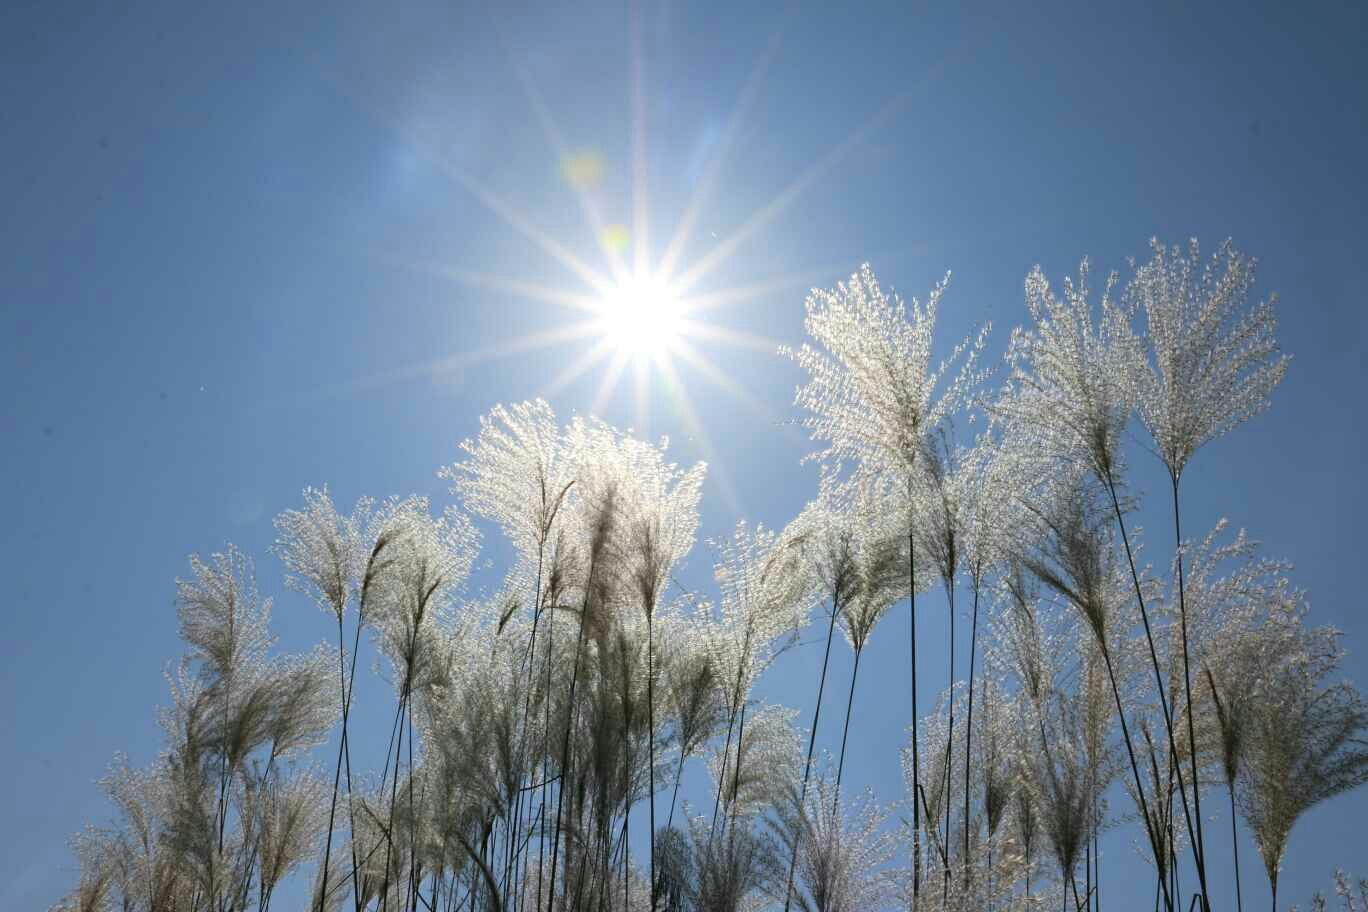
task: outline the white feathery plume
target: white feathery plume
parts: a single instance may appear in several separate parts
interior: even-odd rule
[[[451,601],[465,582],[478,555],[479,535],[467,517],[450,507],[438,519],[431,516],[426,498],[414,497],[385,503],[378,511],[371,524],[379,530],[368,538],[387,541],[385,566],[369,584],[367,622],[378,631],[380,647],[395,671],[394,686],[414,692],[424,684],[436,658],[428,647],[437,643],[437,621],[451,608]]]
[[[287,585],[311,595],[323,610],[341,617],[348,601],[359,587],[364,573],[369,550],[365,535],[373,505],[369,498],[361,498],[351,515],[345,516],[339,513],[326,489],[305,488],[303,509],[283,511],[275,520],[278,536],[274,549],[287,568]]]
[[[1111,296],[1118,277],[1108,276],[1096,316],[1090,299],[1089,266],[1086,258],[1080,266],[1077,281],[1067,277],[1059,297],[1038,265],[1025,278],[1026,303],[1034,324],[1028,329],[1014,329],[1007,354],[1010,375],[1003,392],[990,410],[1007,423],[1010,434],[1021,435],[1020,447],[1034,450],[1041,458],[1085,465],[1101,479],[1120,479],[1122,472],[1120,441],[1138,393],[1138,375],[1141,364],[1140,345],[1130,327],[1128,315]]]
[[[1153,239],[1154,259],[1138,269],[1125,291],[1130,309],[1144,309],[1148,325],[1147,337],[1152,356],[1140,374],[1139,411],[1170,474],[1173,498],[1182,667],[1181,691],[1185,696],[1194,810],[1198,872],[1204,896],[1206,891],[1200,790],[1194,782],[1198,779],[1193,680],[1184,585],[1179,497],[1179,478],[1196,449],[1267,407],[1269,396],[1286,371],[1287,357],[1278,357],[1272,299],[1243,313],[1254,280],[1255,262],[1240,255],[1228,239],[1203,269],[1197,240],[1192,239],[1185,257],[1176,246],[1170,249]],[[1172,687],[1176,702],[1180,688]]]
[[[939,366],[932,367],[932,344],[940,302],[949,278],[934,287],[924,304],[914,298],[909,306],[899,296],[884,293],[868,263],[832,291],[814,290],[806,300],[805,328],[817,346],[805,344],[797,349],[780,349],[808,373],[808,382],[797,390],[795,404],[812,413],[801,421],[815,439],[828,445],[811,457],[825,461],[850,462],[903,479],[913,470],[927,435],[969,404],[972,389],[983,377],[976,365],[989,329],[985,326],[974,339],[963,340]],[[949,375],[957,361],[961,361],[957,374]]]
[[[1203,265],[1198,242],[1192,238],[1185,253],[1176,245],[1169,247],[1152,238],[1153,258],[1138,268],[1123,292],[1129,310],[1142,310],[1146,317],[1147,369],[1140,373],[1138,411],[1169,471],[1177,478],[1197,449],[1267,408],[1271,392],[1284,377],[1290,357],[1279,353],[1276,337],[1275,295],[1247,309],[1258,261],[1240,253],[1228,238]]]
[[[740,707],[760,673],[792,642],[795,635],[807,622],[813,591],[803,564],[800,544],[762,526],[751,527],[740,521],[728,540],[713,543],[719,555],[713,574],[721,594],[720,623],[708,628],[708,637],[724,698],[733,713]]]
[[[708,769],[714,785],[720,785],[729,805],[727,812],[730,816],[749,816],[765,809],[783,798],[786,789],[797,782],[801,755],[800,739],[793,723],[797,715],[797,710],[770,704],[764,704],[748,713],[737,749],[729,754],[714,749],[708,756]]]
[[[775,809],[777,820],[773,828],[784,848],[797,852],[799,881],[807,894],[798,896],[798,908],[812,912],[859,912],[887,908],[897,896],[897,872],[889,868],[898,852],[893,834],[887,827],[889,815],[868,791],[837,804],[835,782],[828,771],[819,772],[810,795],[800,803],[797,790],[785,796]]]
[[[551,406],[541,399],[508,406],[499,405],[481,419],[481,433],[473,440],[462,441],[461,448],[469,458],[441,470],[440,475],[452,481],[452,488],[472,513],[498,523],[511,542],[528,560],[535,561],[543,550],[575,476],[575,465]]]
[[[989,327],[984,325],[975,338],[963,340],[939,366],[933,368],[931,349],[940,302],[949,278],[934,287],[925,304],[913,299],[910,308],[900,297],[885,294],[868,264],[831,291],[815,290],[807,297],[805,327],[815,344],[779,350],[806,370],[809,380],[796,391],[795,404],[809,412],[802,422],[814,440],[827,446],[809,457],[838,464],[853,462],[860,473],[885,476],[904,485],[907,514],[903,518],[908,539],[909,589],[912,616],[910,650],[912,727],[918,723],[916,688],[915,549],[913,543],[917,525],[914,488],[920,459],[932,433],[946,425],[955,414],[973,403],[973,390],[987,375],[977,366]],[[919,833],[914,831],[913,856],[919,855]],[[914,754],[914,779],[921,763]],[[914,818],[919,797],[914,790]],[[920,880],[914,871],[914,889]]]
[[[264,901],[268,903],[272,892],[282,880],[312,857],[324,832],[326,820],[325,807],[330,790],[318,776],[304,769],[267,788],[261,800],[260,829],[260,886]]]
[[[1338,632],[1328,628],[1293,631],[1289,642],[1285,639],[1280,657],[1270,656],[1253,709],[1236,798],[1262,858],[1276,905],[1278,874],[1292,828],[1301,815],[1315,805],[1368,782],[1368,704],[1349,681],[1327,683],[1326,679],[1340,668],[1343,654]]]
[[[889,498],[888,485],[875,479],[862,478],[848,486],[843,505],[843,515],[837,522],[849,531],[850,552],[853,560],[855,583],[839,619],[850,646],[858,651],[863,649],[877,624],[907,588],[904,553],[896,522],[882,506]]]
[[[194,554],[191,558],[194,579],[177,580],[177,603],[181,637],[191,648],[191,654],[212,682],[230,682],[235,675],[261,661],[272,641],[269,629],[270,599],[259,600],[251,560],[230,544],[225,552],[214,554],[207,563]]]

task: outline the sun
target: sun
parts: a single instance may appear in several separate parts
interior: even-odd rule
[[[393,255],[385,258],[400,266],[452,280],[478,291],[519,297],[576,315],[476,351],[458,352],[421,365],[407,366],[357,381],[366,386],[460,370],[487,361],[575,346],[578,350],[534,394],[551,400],[596,369],[599,377],[586,412],[600,416],[624,387],[635,402],[635,432],[648,435],[653,401],[665,405],[710,462],[730,504],[739,512],[739,501],[724,476],[719,456],[695,410],[687,380],[702,379],[768,423],[779,424],[778,416],[714,359],[723,346],[773,354],[781,344],[764,333],[726,325],[717,312],[780,294],[800,296],[832,276],[831,266],[800,273],[784,272],[738,285],[723,282],[721,269],[737,260],[775,220],[904,104],[908,92],[890,99],[853,129],[839,131],[840,141],[796,175],[768,201],[735,222],[712,210],[731,150],[748,137],[750,110],[780,43],[777,34],[755,61],[748,79],[690,190],[678,221],[662,236],[652,214],[648,138],[645,42],[640,14],[630,18],[631,102],[630,147],[622,157],[630,163],[630,192],[620,199],[611,192],[620,182],[610,178],[614,159],[591,146],[573,150],[524,61],[510,52],[510,64],[519,76],[546,143],[584,218],[583,239],[592,238],[599,261],[543,228],[537,215],[491,189],[485,176],[467,171],[422,132],[410,140],[489,213],[573,277],[574,282],[545,284],[522,273],[481,272],[453,263]],[[712,242],[703,241],[704,228],[711,225]]]
[[[599,306],[603,329],[615,349],[621,354],[641,357],[656,356],[668,351],[678,342],[682,328],[684,308],[681,300],[664,280],[652,274],[639,274],[625,277],[604,297]]]

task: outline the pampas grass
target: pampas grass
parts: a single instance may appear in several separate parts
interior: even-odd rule
[[[692,912],[1099,909],[1104,891],[1097,837],[1112,826],[1143,834],[1159,904],[1209,903],[1201,793],[1217,786],[1256,844],[1276,902],[1278,873],[1295,825],[1308,809],[1368,781],[1368,704],[1339,674],[1344,656],[1337,633],[1308,626],[1305,599],[1281,564],[1221,523],[1199,543],[1181,540],[1179,478],[1195,452],[1261,411],[1288,366],[1275,344],[1272,302],[1247,308],[1254,265],[1227,243],[1209,265],[1162,245],[1125,280],[1114,274],[1094,302],[1087,263],[1057,291],[1038,268],[1024,282],[1030,326],[1011,334],[1002,386],[989,390],[981,331],[933,361],[934,328],[945,285],[910,305],[883,290],[870,267],[806,301],[807,345],[785,351],[807,375],[795,398],[823,468],[816,499],[779,532],[744,522],[714,543],[712,591],[686,591],[674,577],[693,554],[706,467],[671,464],[666,441],[645,442],[591,417],[561,422],[544,401],[495,407],[444,474],[459,503],[439,512],[423,498],[362,499],[345,515],[320,487],[276,520],[285,579],[329,616],[326,644],[294,657],[278,653],[252,561],[234,546],[192,564],[175,591],[184,656],[169,668],[162,753],[141,769],[118,757],[103,783],[114,817],[72,840],[81,873],[57,909],[87,912],[267,912],[292,878],[307,882],[312,911]],[[912,722],[903,755],[905,795],[841,794],[845,765],[861,753],[856,695],[861,656],[882,619],[903,596],[909,598]],[[1177,546],[1164,574],[1143,566],[1123,442],[1135,423],[1144,425],[1170,474]],[[934,575],[946,592],[951,678],[929,714],[916,707],[916,599]],[[819,603],[827,631],[813,706],[783,707],[757,697],[756,683],[794,647]],[[363,772],[352,708],[363,653],[394,689],[386,752]],[[816,757],[829,659],[838,627],[854,658],[835,763]],[[476,521],[498,527],[514,556],[490,594],[468,587],[483,543]],[[712,777],[698,815],[681,789],[693,767]],[[969,620],[969,674],[956,679],[959,608]],[[969,446],[956,444],[955,428],[982,419]],[[314,752],[332,736],[337,748],[315,766]],[[1136,809],[1112,810],[1121,791]]]

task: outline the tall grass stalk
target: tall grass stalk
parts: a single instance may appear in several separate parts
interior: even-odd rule
[[[1169,743],[1176,744],[1171,708],[1165,692],[1161,667],[1154,642],[1151,624],[1121,508],[1114,478],[1108,469],[1103,475],[1113,507],[1114,516],[1121,535],[1133,585],[1144,628],[1155,678],[1156,690]],[[1187,797],[1187,790],[1180,764],[1177,773],[1177,790],[1179,794],[1199,879],[1205,909],[1207,891],[1204,862],[1198,842]],[[1118,713],[1123,712],[1118,702]],[[1194,781],[1194,790],[1198,784]]]
[[[805,759],[803,776],[799,796],[799,808],[805,808],[816,737],[836,620],[840,612],[840,598],[833,598],[828,630],[824,650],[824,656],[814,708],[808,745]],[[790,909],[793,893],[793,883],[799,848],[799,841],[795,839],[790,861],[785,896],[785,912]]]

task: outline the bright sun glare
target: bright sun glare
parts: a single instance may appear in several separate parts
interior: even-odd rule
[[[652,244],[644,43],[639,15],[631,25],[632,88],[629,197],[620,201],[607,194],[606,172],[613,160],[592,149],[567,149],[560,127],[520,58],[512,57],[551,154],[559,156],[563,178],[578,199],[587,233],[596,238],[605,263],[584,260],[566,241],[542,231],[533,215],[489,189],[486,181],[430,150],[450,173],[483,207],[575,277],[573,286],[543,285],[516,275],[477,272],[455,264],[418,262],[411,265],[480,289],[556,305],[583,317],[476,352],[452,355],[419,369],[431,373],[482,360],[588,343],[536,392],[549,400],[597,367],[601,372],[587,409],[590,414],[602,414],[626,374],[636,405],[636,432],[647,433],[655,383],[672,411],[714,466],[730,502],[736,502],[687,391],[683,367],[771,421],[768,409],[714,362],[713,353],[723,345],[774,353],[780,343],[764,336],[726,327],[712,317],[715,310],[780,293],[800,294],[829,269],[803,275],[784,273],[743,285],[716,285],[718,273],[821,176],[835,167],[865,136],[899,108],[905,95],[891,99],[793,178],[774,197],[745,216],[730,232],[699,250],[694,247],[718,187],[729,151],[746,132],[748,114],[778,41],[758,57],[704,171],[689,192],[687,204],[663,245]],[[630,210],[630,217],[617,222],[610,217]]]
[[[640,356],[657,355],[671,348],[679,335],[683,307],[679,299],[665,282],[653,275],[627,277],[601,302],[601,310],[606,332],[620,353]]]

